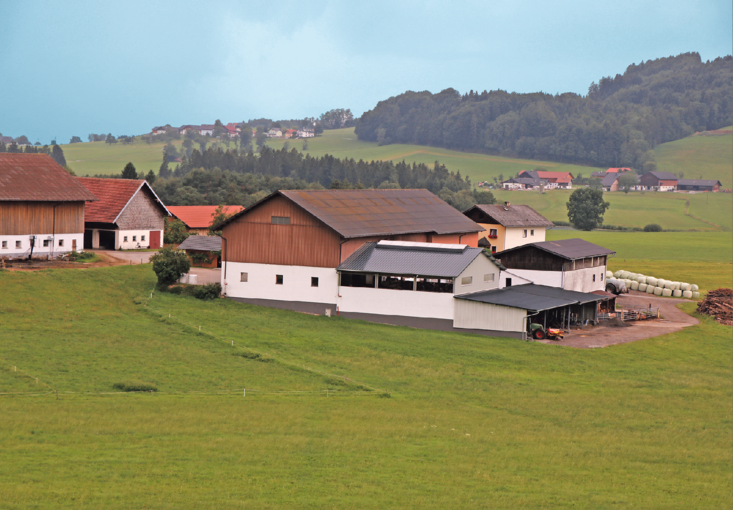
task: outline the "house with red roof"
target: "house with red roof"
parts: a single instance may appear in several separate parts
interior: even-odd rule
[[[219,206],[169,206],[168,209],[171,215],[171,219],[177,219],[183,222],[186,227],[187,232],[194,234],[207,235],[209,227],[211,226],[216,211]],[[225,205],[222,211],[229,216],[238,213],[245,208],[237,205]]]
[[[128,250],[137,249],[156,249],[162,247],[165,220],[170,214],[168,210],[145,180],[116,179],[79,177],[78,181],[98,198],[97,202],[87,203],[84,218],[84,247],[88,249]]]
[[[0,258],[54,258],[83,247],[85,204],[96,203],[97,197],[46,154],[0,153]]]

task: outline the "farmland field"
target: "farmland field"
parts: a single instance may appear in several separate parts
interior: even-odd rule
[[[733,188],[733,134],[718,136],[692,136],[679,140],[659,145],[655,149],[659,170],[677,174],[683,173],[685,179],[713,179],[720,180],[724,188]],[[731,126],[723,129],[731,129]]]
[[[4,508],[389,508],[729,508],[731,504],[731,330],[703,317],[700,324],[674,334],[599,350],[577,350],[514,340],[416,330],[274,310],[219,300],[207,302],[156,292],[148,303],[154,279],[149,265],[78,270],[51,270],[32,273],[0,271],[0,422],[0,499]],[[114,390],[114,383],[135,379],[157,385],[158,393],[130,394]],[[717,240],[696,232],[714,262],[724,257]],[[634,256],[633,246],[620,232],[617,250]],[[669,251],[676,242],[672,237],[658,244]]]

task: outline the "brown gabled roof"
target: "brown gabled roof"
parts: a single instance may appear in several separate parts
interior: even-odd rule
[[[93,204],[87,204],[85,210],[85,222],[98,223],[114,223],[136,193],[144,187],[148,188],[154,199],[164,211],[166,215],[170,215],[168,211],[158,198],[145,180],[77,177],[79,182],[98,197],[99,201]]]
[[[80,183],[49,156],[45,154],[0,153],[0,201],[96,201],[97,197]]]
[[[579,238],[571,238],[562,240],[538,242],[523,245],[508,249],[494,255],[501,260],[502,256],[507,253],[531,249],[536,248],[553,254],[567,260],[574,260],[591,257],[607,256],[615,254],[616,252]]]
[[[496,223],[506,227],[551,227],[555,225],[528,205],[486,204],[480,204],[469,209],[463,214],[468,214],[475,209],[488,215]]]
[[[242,216],[276,195],[284,196],[317,218],[345,238],[418,233],[450,234],[478,232],[484,229],[426,189],[383,190],[366,189],[362,190],[297,190],[277,191],[248,209],[233,216],[219,226],[221,227]]]

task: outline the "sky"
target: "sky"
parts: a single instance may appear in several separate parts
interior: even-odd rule
[[[704,61],[733,53],[733,8],[730,0],[589,2],[585,0],[443,1],[372,0],[368,2],[280,0],[276,2],[157,0],[115,2],[85,1],[0,1],[0,134],[16,137],[26,135],[31,141],[67,143],[75,135],[86,141],[88,133],[135,135],[150,132],[153,126],[212,123],[218,118],[225,123],[257,118],[288,119],[315,117],[333,108],[349,108],[357,117],[383,100],[409,90],[438,92],[451,87],[463,92],[503,89],[511,92],[586,93],[591,82],[623,72],[629,64],[697,50]]]

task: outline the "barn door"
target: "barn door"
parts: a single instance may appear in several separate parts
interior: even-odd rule
[[[150,231],[149,233],[150,245],[150,249],[159,249],[161,246],[161,235],[160,231]]]
[[[76,239],[72,239],[72,251],[76,251],[77,249],[77,241]]]

